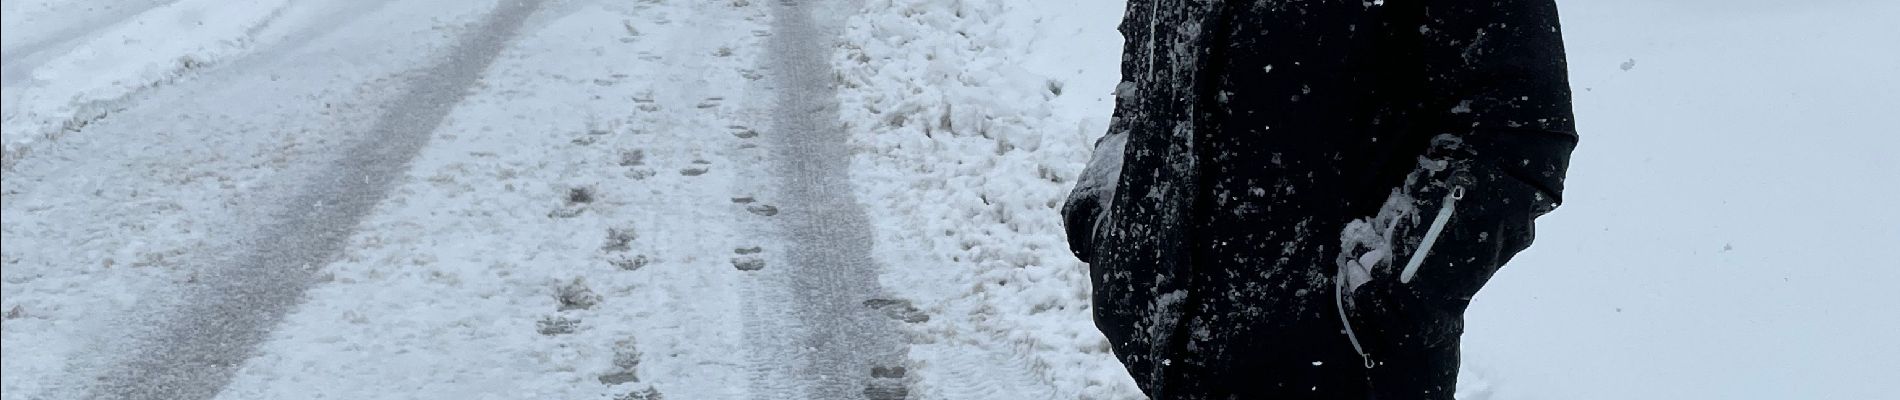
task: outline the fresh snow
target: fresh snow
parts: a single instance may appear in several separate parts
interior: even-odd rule
[[[360,13],[362,4],[337,3],[299,7],[297,15],[342,17],[347,23],[303,17],[281,27],[286,38],[322,31],[310,52],[266,59],[249,59],[206,71],[190,83],[149,92],[140,102],[160,107],[131,107],[56,141],[38,142],[35,153],[5,172],[0,233],[4,233],[4,276],[0,280],[0,296],[9,315],[0,330],[6,357],[0,357],[0,390],[9,398],[67,398],[88,389],[89,382],[135,346],[128,338],[139,336],[194,288],[204,286],[212,265],[227,263],[251,240],[241,236],[257,229],[254,223],[282,210],[285,198],[312,168],[326,162],[376,115],[370,104],[391,94],[381,83],[428,57],[429,49],[445,41],[439,32],[478,14],[478,8],[410,4],[389,6],[374,14]],[[368,53],[352,61],[320,56],[343,47]],[[412,38],[406,41],[377,41],[388,34]]]
[[[759,173],[763,152],[740,135],[762,124],[763,99],[745,95],[765,15],[763,6],[735,7],[725,3],[633,4],[555,3],[529,22],[528,31],[439,129],[397,193],[359,231],[342,260],[332,264],[308,302],[287,321],[220,399],[320,398],[377,399],[436,398],[626,398],[657,393],[670,398],[745,398],[746,361],[741,323],[740,290],[748,273],[734,267],[746,252],[776,250],[752,233],[767,221],[731,199],[759,195],[759,186],[741,184]]]
[[[1660,2],[1619,0],[1562,2],[1581,142],[1572,161],[1564,206],[1538,222],[1537,244],[1503,269],[1472,303],[1464,343],[1468,368],[1484,371],[1500,400],[1677,399],[1893,399],[1900,386],[1889,371],[1900,371],[1900,347],[1890,339],[1900,328],[1891,282],[1900,281],[1900,268],[1883,250],[1900,243],[1900,210],[1886,204],[1900,195],[1900,142],[1890,116],[1900,105],[1900,53],[1884,50],[1900,30],[1900,1],[1775,2],[1754,0]]]
[[[1885,398],[1900,390],[1882,371],[1900,370],[1900,350],[1881,336],[1900,329],[1886,286],[1900,277],[1878,251],[1900,239],[1900,211],[1879,205],[1898,196],[1900,142],[1883,116],[1900,107],[1900,59],[1874,38],[1900,37],[1900,5],[1867,1],[1803,2],[1562,2],[1582,140],[1575,156],[1566,206],[1540,221],[1538,243],[1497,276],[1469,311],[1460,399]],[[934,315],[913,350],[929,398],[1139,398],[1089,323],[1085,268],[1066,254],[1056,209],[1105,128],[1118,75],[1120,2],[888,1],[869,1],[851,27],[854,40],[837,58],[845,77],[846,112],[860,133],[859,194],[878,221],[889,287],[908,293]],[[962,386],[997,366],[969,367],[970,359],[1026,370],[1050,392],[1009,396],[969,392]]]
[[[916,302],[933,319],[915,326],[916,342],[910,352],[920,378],[916,392],[926,399],[1076,398],[1125,399],[1141,397],[1090,320],[1086,268],[1069,253],[1057,211],[1106,125],[1119,72],[1119,2],[1059,1],[1052,2],[872,0],[848,22],[845,49],[834,56],[843,81],[841,114],[853,130],[854,177],[879,233],[876,252],[886,265],[885,286]]]
[[[1121,1],[869,0],[823,4],[816,12],[836,89],[837,115],[849,181],[831,183],[861,205],[870,232],[838,233],[868,246],[878,288],[857,286],[824,300],[850,299],[893,320],[864,344],[901,339],[909,351],[850,377],[808,375],[827,349],[799,347],[839,318],[797,308],[798,255],[798,205],[783,167],[790,133],[774,130],[783,72],[770,51],[778,0],[545,0],[459,99],[328,264],[309,268],[312,283],[239,365],[231,365],[218,398],[760,399],[869,379],[867,398],[956,399],[1140,399],[1090,321],[1087,267],[1069,255],[1058,210],[1106,128],[1119,76]],[[1900,347],[1888,344],[1900,321],[1886,287],[1900,277],[1881,251],[1900,239],[1900,212],[1883,202],[1899,197],[1900,145],[1886,116],[1900,107],[1900,60],[1880,38],[1900,37],[1900,4],[1863,0],[1808,1],[1563,2],[1582,140],[1572,167],[1565,206],[1540,221],[1538,243],[1498,274],[1469,311],[1460,399],[1886,399],[1900,389],[1883,371],[1900,371]],[[259,245],[252,233],[312,205],[291,201],[333,173],[392,107],[503,1],[177,1],[0,0],[0,109],[6,169],[0,183],[0,399],[65,399],[97,394],[165,323],[191,307],[207,285]]]
[[[9,167],[38,141],[53,139],[67,131],[81,129],[85,125],[114,111],[121,99],[145,88],[163,83],[252,49],[256,34],[279,16],[288,0],[267,0],[232,3],[212,0],[183,0],[150,9],[72,41],[72,46],[32,67],[30,75],[13,75],[14,59],[35,57],[41,54],[13,54],[22,50],[52,50],[43,45],[10,46],[3,87],[0,94],[6,105],[0,107],[5,156],[2,166]],[[30,21],[10,22],[11,26],[38,26]],[[55,18],[59,15],[34,15],[41,18]],[[64,38],[40,38],[44,41]]]

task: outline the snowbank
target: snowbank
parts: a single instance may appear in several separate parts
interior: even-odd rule
[[[873,0],[848,22],[834,65],[842,78],[841,117],[853,132],[854,181],[877,229],[877,255],[887,268],[883,285],[920,305],[933,319],[914,326],[918,342],[910,353],[920,377],[915,393],[926,399],[1060,398],[1125,399],[1140,396],[1090,321],[1087,268],[1068,252],[1057,210],[1090,154],[1093,141],[1105,131],[1112,104],[1110,94],[1118,78],[1120,2],[1062,1],[1053,2]]]
[[[31,70],[30,76],[0,88],[0,116],[5,122],[0,127],[0,145],[4,145],[4,166],[9,167],[29,151],[36,141],[52,140],[69,131],[75,131],[115,110],[116,103],[145,88],[158,85],[243,53],[251,48],[257,31],[271,23],[283,10],[287,0],[228,2],[212,0],[185,0],[148,10],[102,30],[90,33],[71,48],[47,49],[62,51]],[[30,25],[34,20],[8,18],[8,30],[15,29],[15,24]],[[46,55],[7,53],[8,58]]]

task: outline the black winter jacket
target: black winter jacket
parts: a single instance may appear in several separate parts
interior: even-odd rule
[[[1531,220],[1559,204],[1568,157],[1576,142],[1558,14],[1553,0],[1293,1],[1131,0],[1120,29],[1126,39],[1117,106],[1106,144],[1126,143],[1125,151],[1103,145],[1064,210],[1072,247],[1091,268],[1096,323],[1143,390],[1156,399],[1269,398],[1451,398],[1464,305],[1497,268],[1531,242]],[[1419,249],[1437,212],[1449,215],[1433,247]],[[1421,264],[1414,280],[1397,278],[1405,264]]]

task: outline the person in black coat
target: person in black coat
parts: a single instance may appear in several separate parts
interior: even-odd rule
[[[1126,40],[1115,118],[1063,211],[1072,249],[1091,269],[1095,322],[1143,391],[1156,399],[1451,399],[1456,383],[1464,309],[1488,278],[1533,239],[1533,220],[1559,205],[1569,154],[1577,143],[1557,10],[1553,0],[1291,1],[1131,0],[1120,29]]]

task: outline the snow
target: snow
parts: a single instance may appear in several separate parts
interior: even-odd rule
[[[88,38],[90,34],[154,8],[171,3],[163,0],[122,1],[88,0],[0,0],[0,23],[8,28],[5,35],[0,35],[0,53],[5,54],[4,62],[0,64],[0,73],[6,85],[12,85],[32,72],[29,67],[45,61],[47,57],[62,55],[62,50],[67,50]]]
[[[753,64],[764,6],[678,3],[674,4],[557,4],[530,21],[524,35],[437,131],[396,194],[357,233],[343,258],[326,269],[324,280],[220,398],[227,399],[319,398],[406,399],[425,393],[433,399],[612,398],[651,390],[670,398],[742,398],[745,359],[740,304],[746,272],[735,268],[737,255],[763,244],[747,227],[763,220],[730,199],[757,194],[743,177],[758,173],[763,152],[733,134],[761,121],[764,100],[741,96],[749,83],[739,70]]]
[[[884,286],[919,305],[932,319],[914,326],[913,372],[920,377],[912,393],[923,399],[1069,398],[1116,399],[1140,397],[1090,321],[1086,267],[1069,254],[1057,212],[1107,122],[1119,68],[1119,36],[1114,30],[1122,9],[1113,2],[1065,1],[1048,2],[873,0],[847,22],[844,50],[835,56],[835,67],[843,77],[841,116],[852,129],[854,149],[853,179],[878,231],[876,253],[886,268]]]
[[[1900,211],[1879,204],[1897,197],[1900,146],[1885,115],[1900,107],[1900,60],[1876,38],[1900,37],[1900,5],[1869,1],[1802,2],[1563,2],[1582,143],[1574,156],[1566,206],[1540,221],[1538,243],[1503,269],[1476,301],[1469,315],[1460,399],[1883,398],[1900,389],[1883,371],[1900,370],[1900,350],[1882,336],[1900,329],[1885,284],[1900,278],[1879,250],[1900,239]],[[1055,209],[1104,129],[1118,72],[1120,2],[871,1],[853,23],[850,47],[837,60],[846,77],[845,110],[864,148],[857,161],[862,201],[874,210],[889,286],[914,298],[936,318],[916,328],[924,343],[913,350],[928,398],[1039,398],[1043,395],[971,395],[953,390],[974,374],[955,361],[977,355],[1028,371],[1060,397],[1129,398],[1138,397],[1089,324],[1084,267],[1067,255]],[[1045,82],[1059,82],[1064,95],[1048,93]]]
[[[124,343],[177,303],[183,291],[198,284],[205,265],[220,263],[243,244],[242,232],[254,231],[252,223],[278,210],[288,182],[298,182],[310,165],[323,163],[348,136],[328,133],[356,131],[373,118],[362,105],[387,93],[371,83],[397,73],[438,41],[433,21],[457,21],[468,7],[392,5],[381,14],[338,22],[301,18],[281,20],[286,31],[322,31],[330,39],[312,43],[317,52],[335,49],[339,43],[377,55],[352,61],[308,56],[230,62],[202,70],[189,85],[166,86],[142,95],[139,100],[162,107],[129,107],[60,140],[37,143],[35,152],[4,173],[0,233],[4,235],[4,279],[0,279],[0,294],[7,310],[20,310],[20,317],[4,320],[0,342],[5,350],[0,388],[9,399],[72,398],[88,381],[62,377],[95,375],[132,344]],[[353,16],[357,3],[302,5],[289,14]],[[370,41],[393,34],[408,37],[408,41]]]
[[[1503,269],[1474,301],[1465,338],[1467,358],[1493,381],[1498,399],[1891,398],[1900,388],[1887,371],[1900,370],[1900,349],[1887,337],[1900,329],[1890,284],[1900,277],[1895,261],[1878,250],[1900,243],[1900,211],[1883,204],[1899,196],[1900,144],[1888,114],[1900,107],[1900,58],[1879,39],[1900,37],[1900,3],[1872,1],[1780,2],[1673,2],[1607,1],[1563,3],[1582,142],[1575,153],[1563,207],[1539,221],[1538,243]],[[1632,58],[1638,62],[1629,72],[1619,67]]]
[[[287,0],[246,1],[234,4],[212,0],[183,0],[144,11],[127,20],[90,34],[67,51],[33,68],[29,78],[8,78],[0,96],[6,104],[0,110],[5,136],[0,138],[4,146],[7,167],[31,148],[34,142],[54,138],[69,129],[77,128],[113,111],[113,103],[142,89],[162,83],[250,50],[255,34],[278,16]],[[37,26],[29,21],[17,21],[24,26]]]
[[[220,398],[651,398],[756,398],[756,320],[762,273],[784,265],[785,243],[771,234],[768,108],[761,49],[769,18],[765,1],[548,1],[435,131],[391,195],[349,236],[347,249],[237,373]],[[1581,134],[1563,207],[1540,221],[1538,243],[1497,274],[1469,311],[1460,399],[1887,398],[1900,389],[1883,371],[1900,370],[1899,321],[1888,287],[1900,274],[1883,252],[1900,238],[1897,140],[1888,115],[1900,107],[1900,60],[1881,39],[1900,36],[1900,4],[1868,0],[1807,2],[1609,0],[1563,3]],[[0,398],[78,398],[151,323],[184,300],[209,266],[220,265],[307,180],[354,143],[407,83],[495,2],[381,2],[4,0],[3,176],[0,262]],[[866,0],[844,22],[833,59],[857,198],[868,214],[883,287],[918,310],[905,313],[910,395],[917,399],[1133,399],[1141,397],[1090,321],[1087,267],[1070,256],[1057,210],[1105,131],[1119,78],[1121,2]]]

